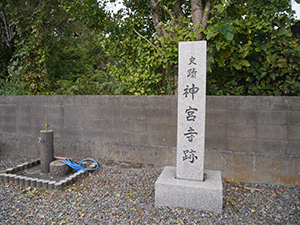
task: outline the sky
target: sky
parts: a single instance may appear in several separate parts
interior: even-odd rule
[[[296,16],[295,16],[299,21],[300,19],[300,4],[298,4],[293,0],[292,1],[292,6],[293,10],[297,11],[296,12]]]

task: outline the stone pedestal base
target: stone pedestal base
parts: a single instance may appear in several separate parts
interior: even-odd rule
[[[71,168],[67,165],[64,163],[56,161],[54,161],[50,163],[50,175],[53,177],[61,177],[66,176],[71,172]]]
[[[222,189],[223,191],[221,176],[221,171],[212,171],[208,170],[204,171],[204,175],[205,179],[203,182],[199,181],[185,180],[175,178],[176,174],[176,167],[165,167],[155,184],[155,206],[158,207],[165,206],[176,207],[180,207],[194,209],[198,210],[213,211],[214,213],[221,214],[222,212]]]

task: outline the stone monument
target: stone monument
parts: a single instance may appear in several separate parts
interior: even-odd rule
[[[222,213],[222,187],[221,172],[204,170],[205,131],[206,85],[206,41],[196,41],[194,42],[179,42],[179,49],[178,91],[178,111],[177,134],[177,154],[176,167],[166,167],[161,174],[155,184],[155,203],[156,207],[165,206],[190,208],[192,209],[213,211],[216,213]]]

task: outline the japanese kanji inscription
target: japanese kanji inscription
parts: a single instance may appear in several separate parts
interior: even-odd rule
[[[176,177],[180,179],[198,180],[203,182],[204,170],[204,150],[205,128],[205,115],[206,81],[206,42],[199,41],[195,42],[179,42],[179,61],[178,94],[178,120],[177,143],[177,158]]]

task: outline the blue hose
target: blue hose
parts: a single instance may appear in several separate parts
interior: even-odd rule
[[[68,159],[62,160],[58,160],[58,162],[60,162],[64,163],[75,170],[75,172],[82,171],[80,170],[89,171],[96,171],[94,170],[98,169],[98,164],[95,160],[87,158],[87,159],[82,160],[80,163],[81,164],[77,164]],[[97,166],[95,167],[97,168],[90,169],[86,168],[81,165],[83,161],[91,161],[95,162]]]

